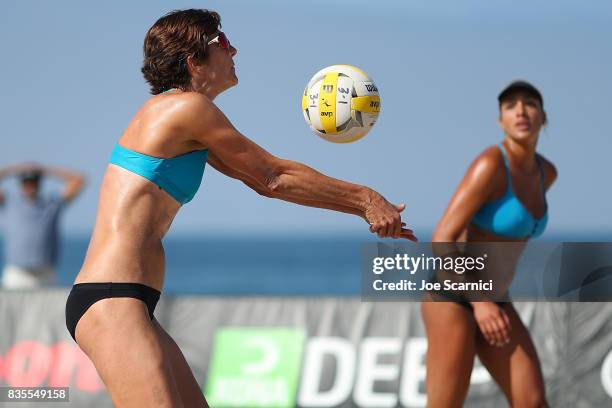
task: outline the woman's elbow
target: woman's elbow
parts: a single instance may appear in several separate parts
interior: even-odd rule
[[[253,190],[258,194],[263,197],[270,198],[274,198],[274,196],[272,192],[266,189],[259,188]]]
[[[283,168],[279,167],[274,167],[266,176],[263,181],[262,186],[263,191],[272,196],[281,195],[285,193],[290,189],[290,185],[291,179],[288,174]]]
[[[263,184],[254,182],[251,180],[243,180],[245,179],[241,180],[245,185],[255,192],[261,196],[269,198],[272,198],[272,193],[268,188],[264,188]]]
[[[274,197],[287,194],[301,187],[305,179],[306,172],[303,171],[304,166],[288,160],[276,159],[268,164],[261,183],[262,187],[266,193]]]
[[[264,191],[270,194],[281,193],[284,187],[282,179],[280,174],[274,174],[266,177],[263,187]]]

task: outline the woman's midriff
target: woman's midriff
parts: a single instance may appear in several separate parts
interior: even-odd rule
[[[101,187],[97,219],[84,262],[75,283],[94,282],[124,282],[141,283],[161,291],[163,285],[165,265],[165,258],[162,239],[168,230],[180,206],[175,200],[148,180],[115,166],[109,166]]]
[[[75,283],[90,282],[122,282],[141,283],[161,291],[164,279],[165,263],[165,255],[161,240],[146,239],[139,242],[132,236],[122,236],[117,233],[113,236],[98,240],[92,239],[85,261],[78,275]]]

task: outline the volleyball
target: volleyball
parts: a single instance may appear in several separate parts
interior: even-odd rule
[[[302,110],[305,120],[315,134],[328,141],[336,143],[346,143],[353,142],[362,138],[369,132],[376,122],[381,108],[380,96],[377,87],[370,77],[359,68],[348,65],[333,65],[319,71],[309,80],[302,97]]]

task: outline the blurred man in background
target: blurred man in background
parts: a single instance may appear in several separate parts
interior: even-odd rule
[[[16,176],[19,180],[20,187],[18,192],[5,192],[0,189],[0,211],[3,221],[4,255],[5,263],[2,275],[2,287],[8,289],[23,289],[54,285],[56,281],[56,271],[59,236],[58,221],[64,207],[79,194],[84,185],[84,178],[78,173],[64,169],[45,167],[35,164],[23,164],[0,168],[0,182],[7,177]],[[40,188],[44,177],[53,177],[64,181],[63,191],[44,194]]]

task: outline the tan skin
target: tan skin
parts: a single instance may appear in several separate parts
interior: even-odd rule
[[[450,302],[422,302],[422,313],[428,338],[427,373],[428,408],[461,407],[467,394],[474,358],[476,354],[501,388],[512,407],[547,407],[543,379],[537,354],[528,332],[511,302],[502,307],[492,302],[472,302],[473,313],[459,304]],[[540,172],[536,160],[536,147],[541,126],[545,123],[545,113],[538,99],[523,91],[514,91],[501,102],[499,124],[505,134],[503,144],[509,159],[513,191],[524,206],[534,217],[539,218],[545,211]],[[507,176],[502,156],[497,146],[488,148],[474,160],[454,194],[434,233],[432,242],[490,242],[509,241],[504,237],[496,236],[471,224],[473,217],[484,204],[502,198],[507,188]],[[540,155],[545,173],[544,188],[548,189],[557,177],[557,169],[547,160]]]
[[[156,157],[174,157],[194,150],[209,149],[208,163],[222,173],[241,181],[262,195],[311,206],[335,210],[360,216],[370,224],[370,230],[380,236],[415,240],[411,230],[403,228],[400,215],[405,206],[391,204],[372,189],[330,178],[302,164],[277,158],[238,132],[213,102],[216,95],[237,84],[233,60],[236,50],[209,45],[205,62],[199,62],[190,57],[186,61],[192,78],[190,90],[177,90],[154,96],[137,112],[118,143],[127,148]],[[80,320],[76,329],[76,340],[95,365],[116,407],[208,407],[204,397],[182,353],[173,340],[155,320],[151,321],[144,303],[133,298],[112,298],[99,301],[90,307]],[[162,241],[181,205],[153,183],[120,167],[109,165],[101,186],[97,219],[84,264],[75,282],[133,282],[145,284],[161,291],[164,278],[164,252]]]

